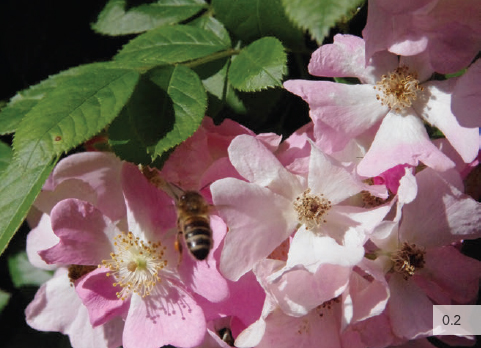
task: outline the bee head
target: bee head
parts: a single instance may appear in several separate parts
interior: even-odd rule
[[[195,191],[185,191],[179,198],[178,204],[178,208],[188,212],[192,214],[202,214],[206,213],[206,209],[208,209],[208,206],[203,197],[199,192]]]

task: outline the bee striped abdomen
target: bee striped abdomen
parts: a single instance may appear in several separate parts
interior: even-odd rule
[[[188,249],[193,256],[198,260],[202,260],[206,259],[212,246],[212,231],[210,227],[209,219],[204,216],[194,216],[185,220],[183,226],[183,231],[186,244]]]

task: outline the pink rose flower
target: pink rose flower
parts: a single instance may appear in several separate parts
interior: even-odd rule
[[[456,78],[443,81],[427,81],[433,72],[421,57],[401,57],[401,61],[393,54],[386,52],[380,52],[373,56],[365,68],[363,63],[365,59],[364,41],[360,38],[349,35],[336,35],[332,44],[322,46],[313,53],[309,66],[310,73],[317,76],[340,77],[357,77],[363,84],[351,85],[322,81],[289,80],[284,83],[285,88],[301,97],[309,103],[311,117],[314,123],[314,132],[318,145],[328,153],[336,152],[344,148],[350,139],[375,134],[369,149],[359,164],[358,173],[363,176],[373,177],[400,164],[416,166],[420,162],[441,172],[454,166],[453,162],[434,146],[430,140],[423,123],[425,121],[439,128],[461,156],[465,162],[470,162],[477,156],[479,145],[478,128],[467,128],[460,125],[451,111],[451,94],[456,84]]]
[[[214,203],[229,227],[221,257],[220,270],[227,278],[234,281],[253,268],[255,263],[267,257],[292,234],[297,231],[293,241],[299,240],[299,248],[290,248],[287,267],[292,268],[299,264],[310,264],[309,269],[314,272],[321,263],[338,262],[342,259],[333,253],[319,253],[313,245],[303,251],[302,248],[315,240],[315,246],[323,244],[322,239],[327,238],[330,242],[325,245],[336,245],[342,250],[350,250],[349,255],[343,262],[353,265],[363,258],[365,234],[383,219],[389,208],[371,210],[343,204],[344,201],[364,190],[370,190],[369,186],[362,183],[360,179],[335,160],[325,155],[312,144],[308,176],[295,175],[287,170],[270,150],[265,147],[262,142],[250,136],[242,135],[234,139],[229,148],[229,158],[232,164],[248,182],[233,178],[227,178],[216,181],[211,187]]]
[[[49,263],[101,266],[75,282],[76,291],[89,312],[90,321],[94,327],[122,317],[125,321],[123,336],[123,346],[130,347],[141,345],[145,347],[156,347],[169,344],[190,348],[201,343],[207,330],[202,308],[194,300],[192,292],[197,291],[208,300],[220,301],[227,296],[228,291],[224,280],[217,271],[213,255],[219,243],[215,244],[206,265],[197,267],[185,259],[191,256],[184,254],[185,266],[176,267],[180,257],[173,247],[177,233],[175,212],[171,198],[151,185],[134,165],[124,164],[121,171],[122,190],[127,208],[127,220],[115,222],[90,203],[76,199],[67,199],[58,203],[51,212],[52,229],[60,240],[58,244],[39,253]],[[212,218],[214,241],[223,239],[222,221]],[[184,329],[189,330],[189,335],[184,335]]]
[[[27,237],[27,254],[30,262],[36,267],[49,270],[56,270],[53,277],[40,287],[33,300],[28,306],[25,311],[27,323],[34,329],[42,331],[57,331],[69,336],[71,345],[76,348],[88,348],[92,347],[107,348],[113,348],[122,345],[122,333],[124,325],[122,318],[117,318],[103,325],[92,327],[88,318],[88,311],[79,298],[68,275],[68,264],[62,265],[47,264],[39,255],[39,251],[52,247],[58,243],[59,239],[52,230],[50,214],[53,206],[63,199],[77,197],[97,204],[102,211],[113,218],[119,219],[127,213],[121,192],[120,177],[121,162],[111,153],[81,153],[72,155],[60,161],[54,169],[34,204],[34,210],[42,212],[38,221],[32,213],[28,219],[32,229]]]
[[[379,249],[370,255],[377,257],[375,261],[381,269],[387,270],[386,277],[389,285],[390,295],[387,311],[394,335],[401,339],[408,340],[426,337],[432,335],[432,304],[470,304],[477,297],[481,275],[481,262],[464,255],[453,245],[461,240],[479,238],[481,234],[479,227],[481,223],[481,204],[464,194],[434,171],[428,168],[416,174],[417,186],[417,197],[408,204],[399,203],[398,209],[402,209],[393,221],[386,223],[371,235],[371,239]]]

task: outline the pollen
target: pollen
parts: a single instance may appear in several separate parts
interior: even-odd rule
[[[373,88],[380,92],[375,96],[382,104],[397,112],[401,112],[402,110],[411,106],[413,101],[417,99],[418,92],[423,91],[423,87],[419,86],[418,76],[416,72],[410,72],[408,67],[403,65],[399,67],[388,75],[382,75],[380,82],[379,80]]]
[[[390,257],[393,263],[393,270],[394,272],[402,274],[405,280],[414,275],[416,270],[424,268],[425,260],[424,258],[425,254],[425,250],[418,247],[414,244],[408,244],[406,241],[401,248]]]
[[[124,233],[123,232],[114,237],[114,244],[115,252],[110,253],[111,259],[107,260],[103,260],[101,266],[108,267],[111,271],[106,276],[112,276],[115,280],[113,287],[120,286],[121,290],[116,293],[118,298],[124,300],[128,298],[133,293],[145,297],[151,294],[157,283],[161,281],[159,273],[167,264],[167,261],[163,259],[165,249],[160,242],[145,242],[138,237],[135,237],[132,232]]]
[[[298,215],[298,219],[301,223],[305,224],[307,229],[309,230],[314,228],[320,226],[321,223],[326,222],[325,218],[332,205],[330,201],[322,195],[318,196],[311,194],[311,189],[308,189],[298,196],[294,202],[294,208]]]
[[[320,316],[318,317],[323,317],[326,312],[330,311],[333,306],[340,303],[340,299],[339,296],[335,298],[333,298],[323,303],[315,308],[316,313]]]

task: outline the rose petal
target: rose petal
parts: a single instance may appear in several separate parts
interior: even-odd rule
[[[97,265],[109,254],[112,249],[111,241],[114,235],[120,233],[113,223],[96,208],[89,203],[75,199],[67,199],[60,202],[52,209],[51,218],[53,231],[60,239],[59,243],[48,249],[39,252],[40,256],[48,263],[56,263],[86,265]]]

